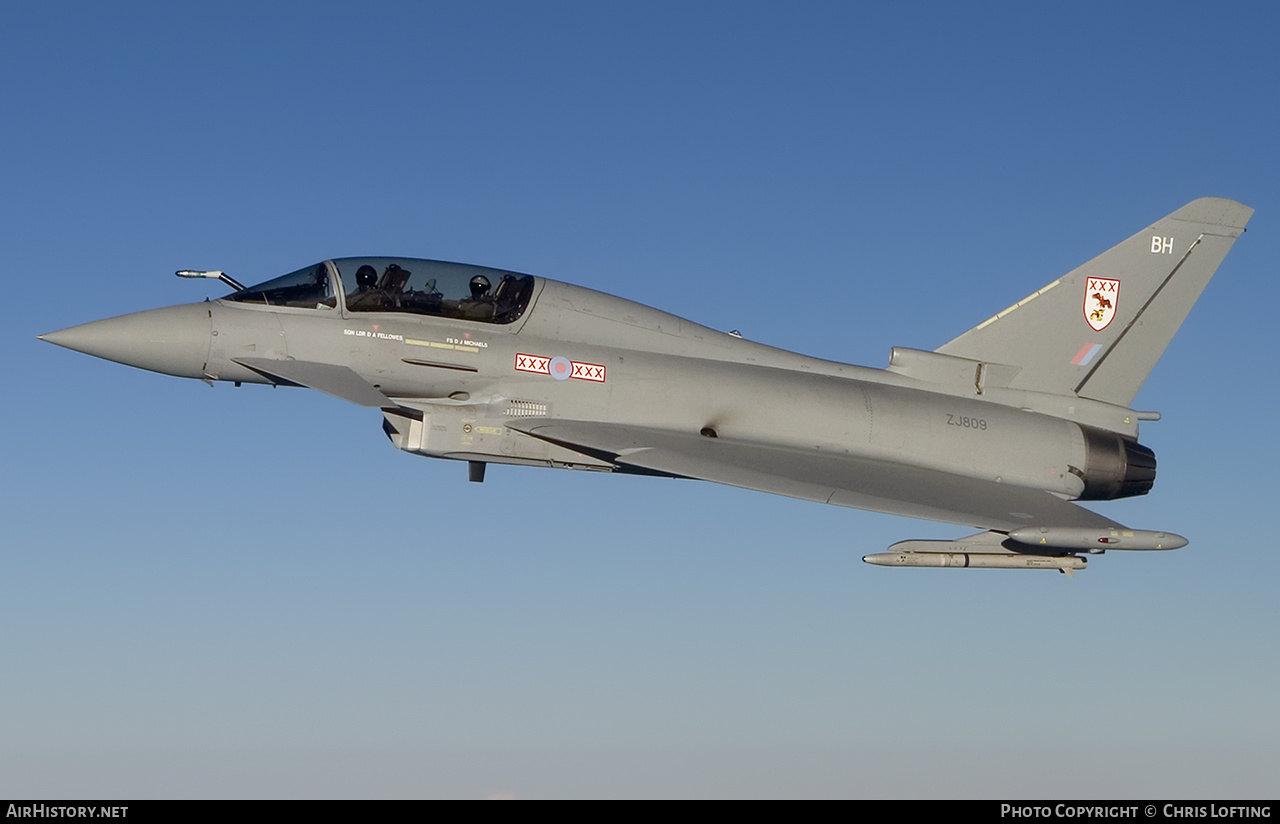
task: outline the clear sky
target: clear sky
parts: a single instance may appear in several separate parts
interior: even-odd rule
[[[381,3],[121,3],[12,4],[0,35],[0,227],[13,299],[4,330],[0,494],[0,797],[1275,797],[1280,773],[1280,564],[1276,536],[1277,287],[1279,7],[1272,3]],[[894,345],[931,349],[1197,196],[1237,198],[1258,211],[1135,403],[1165,414],[1142,433],[1161,461],[1151,496],[1097,507],[1127,524],[1187,534],[1192,545],[1171,554],[1109,553],[1073,579],[1047,572],[877,569],[859,560],[901,539],[960,537],[967,530],[688,482],[491,466],[485,485],[466,484],[464,466],[400,454],[382,436],[380,415],[310,391],[205,385],[133,370],[37,342],[35,335],[94,319],[222,294],[217,284],[175,279],[176,268],[222,269],[248,284],[336,255],[400,255],[465,261],[539,274],[622,295],[768,344],[879,367]]]

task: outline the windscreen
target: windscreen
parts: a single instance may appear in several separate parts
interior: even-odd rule
[[[231,294],[225,300],[274,306],[327,309],[335,308],[337,304],[336,296],[325,263],[318,263]]]

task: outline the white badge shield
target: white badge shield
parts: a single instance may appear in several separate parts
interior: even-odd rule
[[[1110,324],[1116,313],[1120,280],[1089,277],[1086,281],[1083,309],[1087,323],[1095,331],[1102,331]]]

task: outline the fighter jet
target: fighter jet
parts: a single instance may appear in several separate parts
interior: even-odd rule
[[[1144,495],[1157,476],[1154,451],[1139,443],[1139,422],[1159,420],[1159,414],[1131,409],[1134,397],[1254,211],[1230,199],[1197,199],[932,351],[894,347],[884,370],[820,360],[746,340],[622,298],[542,277],[466,264],[405,258],[365,257],[326,260],[247,288],[221,272],[179,270],[179,276],[220,278],[235,290],[224,298],[124,315],[40,336],[44,341],[131,366],[196,380],[306,387],[382,412],[384,431],[396,447],[412,454],[467,462],[470,481],[482,481],[489,463],[628,473],[708,481],[830,504],[958,524],[981,530],[959,540],[907,540],[862,560],[880,566],[1080,570],[1090,555],[1112,550],[1169,550],[1188,542],[1171,532],[1127,527],[1074,503]]]

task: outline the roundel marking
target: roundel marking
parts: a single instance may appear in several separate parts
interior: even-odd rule
[[[566,357],[558,356],[551,359],[549,366],[551,376],[558,380],[566,380],[571,377],[573,371],[571,362]]]

